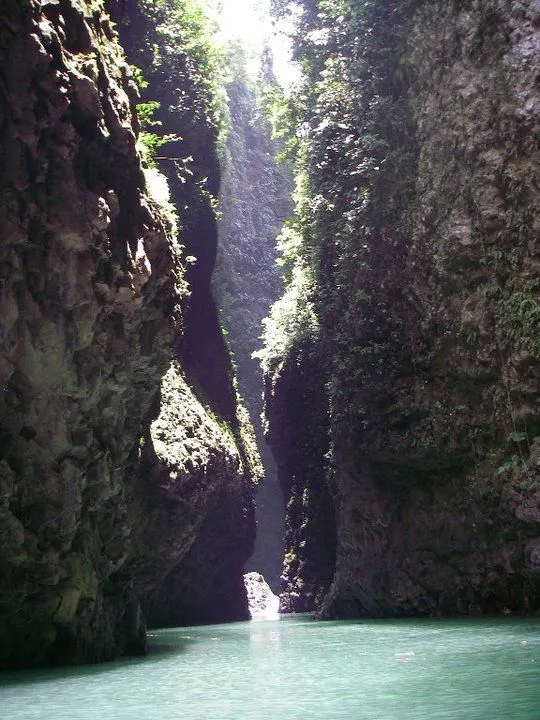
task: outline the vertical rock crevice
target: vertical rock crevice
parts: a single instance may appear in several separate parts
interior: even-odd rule
[[[307,612],[319,606],[329,588],[335,564],[335,538],[334,507],[327,484],[328,465],[326,456],[329,449],[328,403],[325,384],[328,370],[314,345],[306,342],[290,350],[286,363],[273,380],[266,379],[265,405],[269,428],[267,439],[277,463],[279,484],[286,502],[285,554],[280,591],[280,612]]]
[[[278,593],[283,552],[283,529],[284,507],[273,456],[264,438],[263,422],[262,373],[254,354],[258,348],[262,320],[281,289],[280,270],[276,263],[276,239],[283,223],[291,212],[292,173],[286,163],[278,163],[277,158],[279,148],[263,109],[268,93],[276,91],[276,82],[273,76],[272,59],[267,50],[260,57],[261,70],[258,79],[250,76],[248,53],[238,44],[233,42],[228,45],[228,60],[231,78],[226,86],[228,114],[224,141],[220,156],[222,175],[220,194],[219,246],[213,288],[234,360],[238,379],[238,386],[252,419],[263,468],[263,475],[256,494],[257,534],[254,552],[245,568],[262,573],[274,591]]]

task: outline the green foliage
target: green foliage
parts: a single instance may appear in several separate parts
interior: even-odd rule
[[[285,227],[277,242],[283,253],[279,261],[285,267],[285,293],[271,306],[269,315],[263,320],[263,348],[253,355],[260,359],[264,373],[277,374],[289,350],[306,338],[315,339],[318,333],[319,326],[313,303],[314,279],[310,266],[297,254],[301,244],[301,238],[293,227]]]
[[[286,97],[282,88],[277,83],[267,84],[262,93],[262,106],[272,129],[272,138],[279,143],[280,148],[277,154],[277,160],[281,162],[289,162],[294,161],[299,150],[299,139],[297,135],[297,105],[291,97]]]
[[[144,103],[138,103],[137,110],[141,129],[137,141],[137,148],[145,165],[150,168],[155,167],[155,160],[158,149],[169,142],[176,141],[180,139],[178,135],[171,133],[162,135],[143,129],[145,128],[161,126],[161,122],[153,119],[155,112],[160,108],[160,103],[156,101],[151,101]]]
[[[139,0],[141,10],[155,28],[151,46],[153,70],[158,70],[164,82],[173,93],[178,84],[178,76],[186,75],[192,85],[192,91],[188,94],[178,89],[176,111],[188,110],[197,116],[202,113],[211,125],[218,127],[220,123],[222,101],[221,96],[223,84],[224,49],[217,38],[217,27],[207,14],[200,0]],[[189,96],[189,106],[185,105]]]
[[[277,260],[277,264],[282,268],[283,278],[286,285],[292,284],[295,271],[299,264],[301,255],[302,243],[302,236],[298,228],[298,226],[289,221],[284,226],[276,241],[276,245],[277,249],[280,254]]]
[[[137,104],[137,112],[141,128],[161,125],[160,121],[155,121],[154,116],[155,112],[159,109],[160,103],[156,101],[151,101]],[[149,86],[147,82],[145,86]]]
[[[135,82],[139,90],[144,90],[148,87],[149,83],[145,79],[142,70],[138,66],[134,65],[130,65],[131,71]]]
[[[536,354],[540,353],[540,305],[538,301],[539,285],[538,280],[524,284],[520,290],[503,292],[498,305],[499,319],[507,335],[515,344],[518,348]]]
[[[253,426],[250,416],[245,406],[242,398],[238,390],[237,382],[235,377],[234,382],[234,387],[236,395],[236,413],[238,424],[238,438],[239,444],[243,451],[244,460],[247,466],[247,470],[255,486],[261,480],[264,474]]]
[[[330,359],[331,372],[328,385],[334,414],[358,415],[354,387],[366,392],[371,385],[383,384],[389,372],[394,343],[397,347],[400,338],[379,288],[394,261],[398,267],[410,233],[409,207],[415,191],[417,154],[405,80],[399,62],[402,24],[414,3],[389,0],[306,0],[296,3],[274,2],[276,15],[287,11],[287,5],[300,7],[294,53],[302,68],[304,80],[294,97],[285,104],[282,98],[270,95],[266,105],[277,135],[287,138],[295,153],[297,180],[294,220],[286,227],[279,240],[286,286],[284,296],[274,307],[265,325],[264,349],[260,354],[267,369],[304,333],[317,333]]]
[[[160,168],[171,181],[174,199],[178,206],[195,209],[199,204],[215,206],[218,180],[217,139],[223,119],[223,82],[225,75],[224,51],[217,38],[216,26],[207,16],[205,0],[136,0],[126,5],[126,15],[121,31],[122,41],[127,50],[142,99],[138,106],[141,130],[138,140],[138,147],[146,167],[154,167],[158,161]],[[180,221],[188,223],[187,214],[183,211]]]
[[[299,144],[296,153],[296,165],[297,169],[293,194],[294,210],[294,217],[286,222],[276,240],[276,248],[279,254],[276,261],[282,270],[284,291],[282,297],[272,304],[269,314],[263,321],[262,348],[252,355],[260,360],[263,372],[276,376],[279,371],[289,351],[303,343],[304,340],[314,341],[318,338],[320,330],[319,320],[316,310],[316,272],[317,264],[315,258],[317,248],[310,238],[311,214],[311,200],[308,174],[304,169],[304,148]]]
[[[148,167],[155,167],[155,158],[158,148],[167,142],[166,137],[161,137],[155,133],[144,131],[140,131],[137,143],[137,149],[140,154],[144,164]]]
[[[228,121],[221,154],[221,181],[218,255],[213,280],[214,293],[221,312],[221,317],[228,330],[227,341],[235,356],[240,388],[256,424],[262,410],[260,369],[251,356],[257,349],[262,319],[280,291],[279,270],[275,263],[276,253],[275,243],[284,219],[290,212],[290,173],[286,164],[278,167],[275,156],[280,142],[272,140],[270,125],[263,111],[265,92],[272,77],[271,58],[264,56],[265,72],[256,79],[248,74],[246,52],[236,41],[229,49],[229,78],[226,88],[228,100]]]

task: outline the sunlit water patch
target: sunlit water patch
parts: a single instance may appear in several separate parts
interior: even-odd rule
[[[5,673],[0,676],[0,718],[13,720],[360,720],[540,720],[540,623],[536,621],[507,620],[431,621],[361,621],[317,623],[303,617],[271,622],[245,623],[165,630],[150,633],[150,655],[146,658],[78,668]]]

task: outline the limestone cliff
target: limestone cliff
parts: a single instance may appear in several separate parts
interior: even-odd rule
[[[302,107],[309,181],[299,220],[303,227],[303,257],[316,277],[309,295],[319,321],[319,354],[327,359],[329,416],[327,481],[335,507],[337,555],[332,587],[319,609],[324,617],[537,611],[540,604],[540,406],[538,192],[538,75],[540,7],[537,2],[373,2],[344,2],[337,8],[306,3],[297,48],[307,74]],[[277,436],[273,405],[296,407],[311,381],[296,385],[291,379],[303,371],[288,353],[273,369],[270,421]],[[310,466],[321,447],[311,446]],[[300,554],[298,542],[290,552]]]
[[[0,367],[0,668],[100,660],[144,649],[145,635],[141,601],[150,611],[156,602],[173,602],[166,592],[167,577],[191,569],[192,589],[175,598],[178,611],[212,584],[222,620],[248,614],[241,567],[253,543],[252,468],[257,460],[250,454],[247,425],[237,411],[231,371],[217,322],[209,324],[209,335],[221,353],[201,359],[198,377],[183,360],[191,314],[182,253],[169,212],[149,197],[135,144],[139,127],[136,116],[137,91],[111,23],[100,2],[76,0],[7,0],[0,9],[0,277],[1,346]],[[199,541],[209,546],[213,562],[207,573],[199,556],[195,569],[191,560]],[[207,282],[191,289],[214,319]],[[219,399],[205,389],[205,377],[219,377]],[[200,272],[209,279],[213,259],[212,252],[200,262]],[[206,223],[208,242],[215,244],[212,222]],[[234,548],[225,562],[219,548]],[[203,610],[197,620],[212,617]],[[211,517],[223,518],[214,528]]]

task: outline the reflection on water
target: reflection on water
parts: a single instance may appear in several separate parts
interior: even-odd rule
[[[540,622],[535,620],[399,621],[390,620],[317,623],[301,616],[283,621],[232,624],[156,631],[150,634],[150,653],[147,658],[121,661],[98,666],[0,674],[0,718],[12,720],[264,720],[540,720]]]

